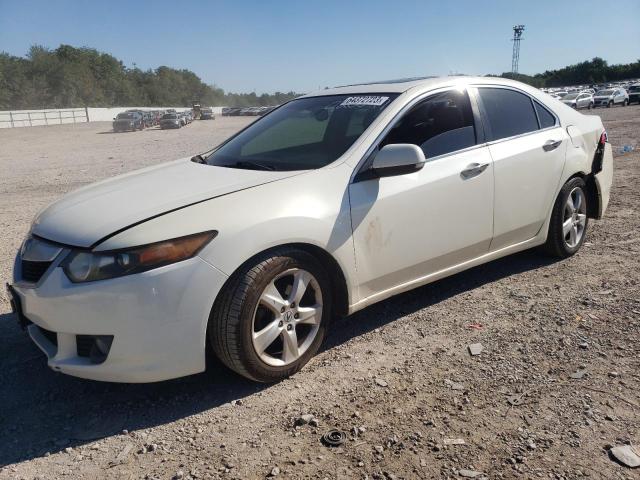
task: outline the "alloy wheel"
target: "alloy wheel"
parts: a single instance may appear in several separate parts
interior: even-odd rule
[[[292,268],[276,276],[263,291],[254,312],[251,335],[252,343],[256,353],[263,362],[272,366],[283,366],[290,365],[301,357],[313,343],[318,333],[322,316],[322,293],[318,282],[312,274],[305,270],[297,268]]]
[[[565,204],[563,219],[563,224],[562,228],[564,241],[569,248],[576,248],[580,243],[584,234],[587,220],[586,209],[586,203],[583,190],[579,187],[575,187],[570,193]]]

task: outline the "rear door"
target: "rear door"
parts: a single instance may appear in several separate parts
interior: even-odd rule
[[[490,154],[493,160],[495,181],[494,212],[494,236],[490,246],[492,251],[531,239],[539,232],[551,207],[564,164],[568,137],[554,114],[540,103],[522,91],[500,86],[479,86],[477,90],[479,103],[488,137]]]

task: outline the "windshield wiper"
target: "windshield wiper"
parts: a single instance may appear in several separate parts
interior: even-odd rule
[[[261,170],[274,171],[276,170],[275,167],[268,165],[252,161],[238,161],[234,163],[229,165],[223,165],[232,168],[244,168]]]
[[[194,155],[191,159],[192,162],[202,164],[207,164],[207,162],[205,158],[200,154]]]

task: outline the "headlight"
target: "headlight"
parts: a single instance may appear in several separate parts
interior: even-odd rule
[[[72,251],[61,264],[67,277],[74,283],[80,283],[108,279],[142,272],[191,258],[196,254],[210,241],[217,235],[217,231],[210,231],[129,249],[106,252]]]

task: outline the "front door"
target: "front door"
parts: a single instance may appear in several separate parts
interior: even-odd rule
[[[394,143],[411,143],[421,147],[427,159],[425,166],[415,173],[356,181],[349,187],[356,265],[361,299],[415,281],[446,268],[485,254],[488,250],[492,235],[493,207],[493,167],[488,148],[478,144],[474,119],[467,91],[450,90],[432,95],[414,106],[399,120],[380,143],[379,147]]]

